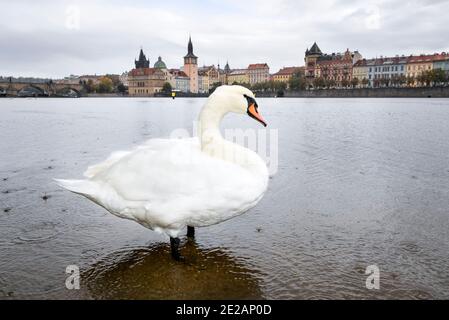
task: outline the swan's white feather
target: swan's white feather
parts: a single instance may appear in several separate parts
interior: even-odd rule
[[[98,164],[90,166],[88,168],[84,173],[83,175],[87,178],[91,178],[97,174],[98,173],[105,170],[125,156],[131,153],[130,151],[116,151],[118,152],[113,152],[106,160]]]
[[[246,211],[254,206],[264,194],[267,184],[268,173],[262,169],[261,175],[257,176],[252,172],[236,164],[212,157],[202,152],[197,138],[189,139],[154,139],[130,152],[115,153],[104,162],[95,166],[95,174],[90,176],[90,180],[57,180],[58,184],[71,191],[85,196],[120,217],[134,220],[151,229],[165,232],[174,237],[184,226],[207,226],[229,219]]]

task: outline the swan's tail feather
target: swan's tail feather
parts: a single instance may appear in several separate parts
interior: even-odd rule
[[[60,186],[72,192],[88,196],[93,196],[97,193],[98,189],[98,187],[96,183],[92,181],[86,180],[70,180],[58,179],[54,179],[55,182]]]

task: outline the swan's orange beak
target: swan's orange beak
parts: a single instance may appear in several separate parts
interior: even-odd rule
[[[261,123],[262,123],[266,128],[267,124],[263,118],[258,112],[258,107],[256,101],[252,102],[251,103],[248,107],[247,111],[248,115]]]

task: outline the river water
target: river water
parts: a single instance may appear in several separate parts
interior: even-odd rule
[[[277,130],[277,171],[270,180],[269,189],[259,205],[248,213],[218,225],[199,229],[194,243],[183,239],[182,252],[186,259],[185,263],[173,262],[169,255],[168,239],[133,222],[119,219],[84,198],[62,190],[53,183],[52,178],[80,178],[87,166],[103,160],[113,151],[130,149],[151,138],[168,136],[175,128],[184,128],[191,132],[204,99],[89,98],[71,99],[5,99],[0,99],[0,299],[108,299],[167,299],[242,298],[267,299],[407,299],[449,298],[449,99],[259,99],[259,109],[273,130]],[[223,122],[222,128],[262,128],[247,116],[230,115]],[[81,273],[80,290],[68,290],[65,286],[67,265],[78,265]],[[366,267],[376,265],[380,271],[380,289],[366,289]]]

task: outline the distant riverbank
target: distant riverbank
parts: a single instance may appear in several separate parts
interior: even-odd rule
[[[399,88],[369,88],[347,89],[326,89],[308,90],[296,91],[272,92],[255,92],[256,96],[260,98],[268,97],[301,98],[449,98],[449,86],[445,87]],[[98,98],[153,98],[152,96],[132,96],[120,94],[111,93],[107,94],[82,94],[81,97]],[[206,98],[209,96],[205,94],[181,94],[175,97],[178,98]],[[159,95],[154,98],[173,98],[170,96]],[[11,98],[16,96],[4,95],[0,95],[2,97]],[[50,96],[57,98],[64,98],[60,96]]]
[[[288,91],[284,92],[284,97],[299,98],[449,98],[449,87],[432,87],[428,88],[373,88],[351,89],[322,89],[316,90],[294,91]],[[260,92],[259,96],[263,96],[264,94]],[[273,93],[271,96],[275,96]]]

